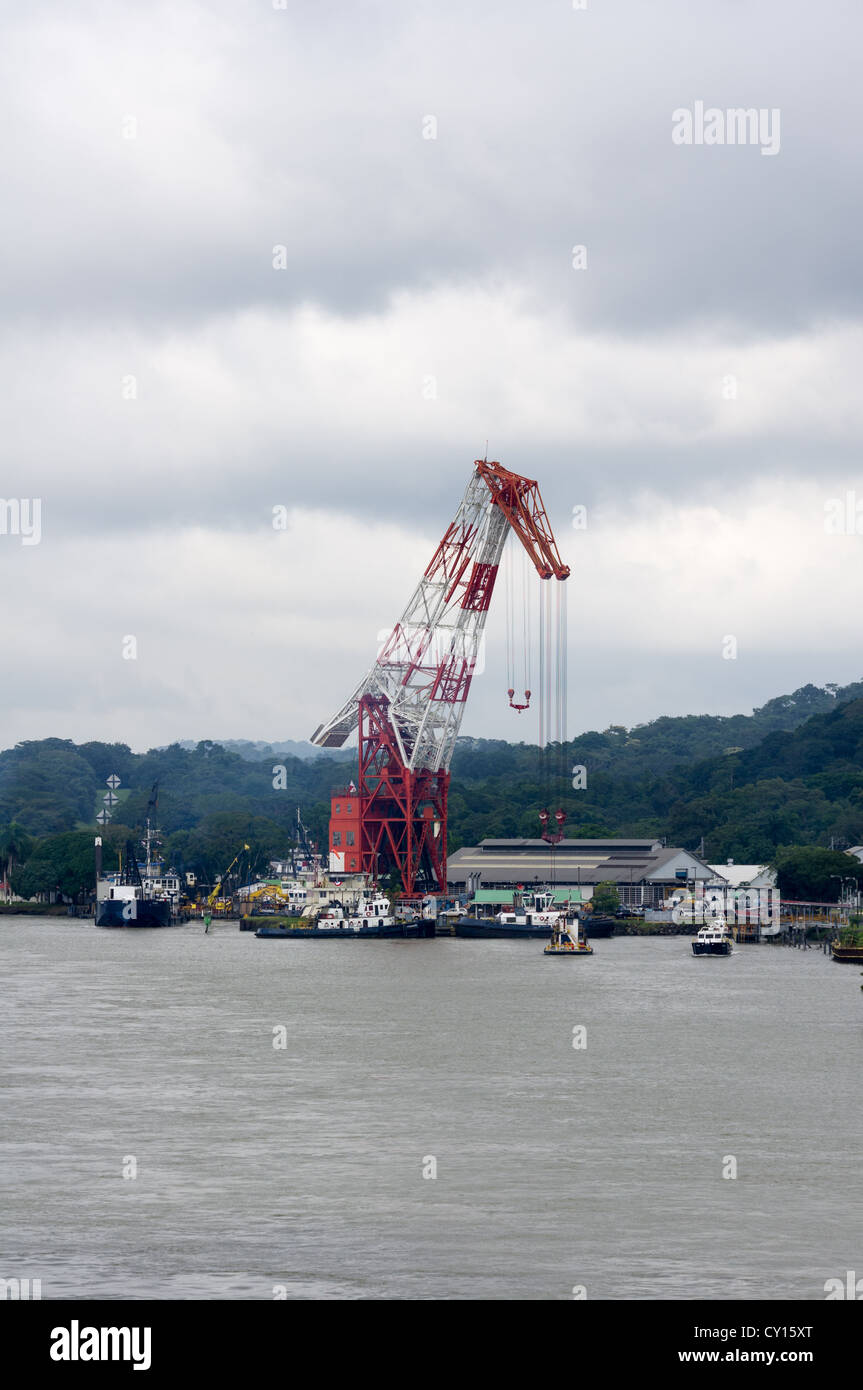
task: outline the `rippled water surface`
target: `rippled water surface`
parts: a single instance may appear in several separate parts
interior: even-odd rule
[[[272,1299],[277,1284],[299,1298],[570,1298],[577,1284],[592,1298],[824,1298],[824,1280],[863,1268],[861,1201],[863,1006],[860,972],[813,951],[750,945],[727,959],[695,960],[684,938],[598,940],[590,960],[548,961],[535,943],[459,941],[260,941],[227,923],[159,931],[99,930],[90,921],[0,919],[4,1006],[2,1089],[2,1278],[41,1278],[43,1297]],[[737,1180],[722,1179],[725,1156],[737,1158]],[[586,1049],[572,1048],[577,1025],[586,1027]],[[423,1162],[433,1156],[438,1177],[423,1179]]]

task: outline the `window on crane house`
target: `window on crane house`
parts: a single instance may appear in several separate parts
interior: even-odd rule
[[[333,846],[341,846],[341,832],[337,831],[333,831]]]
[[[351,830],[346,832],[346,844],[349,846],[353,846],[355,843],[355,832]]]

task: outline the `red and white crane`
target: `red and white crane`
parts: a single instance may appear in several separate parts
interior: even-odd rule
[[[338,799],[350,808],[349,818],[338,821],[354,839],[356,869],[374,876],[395,867],[408,897],[421,888],[446,893],[447,801],[450,763],[462,720],[504,545],[511,528],[520,540],[541,578],[565,580],[571,571],[561,561],[536,482],[506,470],[499,463],[477,460],[462,502],[405,609],[369,671],[340,710],[312,735],[312,743],[325,748],[342,746],[356,727],[359,734],[359,781]],[[333,843],[334,818],[331,822],[330,847]]]

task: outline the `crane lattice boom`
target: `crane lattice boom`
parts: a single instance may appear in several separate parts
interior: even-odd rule
[[[566,579],[570,571],[561,561],[536,482],[505,470],[499,463],[477,460],[460,506],[407,605],[366,676],[340,710],[311,736],[319,747],[339,747],[359,727],[359,804],[360,836],[356,867],[376,876],[384,861],[399,868],[405,893],[412,895],[420,878],[446,891],[446,804],[450,763],[464,712],[504,545],[511,528],[518,536],[542,578]]]

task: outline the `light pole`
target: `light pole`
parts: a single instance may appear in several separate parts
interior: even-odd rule
[[[839,874],[831,874],[830,879],[839,879],[840,885],[838,904],[841,918],[843,908],[850,914],[851,902],[851,895],[849,890],[846,898],[846,892],[845,887],[846,883],[857,883],[853,877]]]
[[[843,879],[843,889],[846,882],[849,886],[847,892],[847,906],[849,917],[851,912],[852,906],[853,887],[856,887],[856,879],[852,876],[845,876]]]
[[[840,889],[839,896],[837,903],[840,919],[841,917],[843,876],[838,874],[831,874],[830,876],[831,880],[836,879],[840,881]]]

